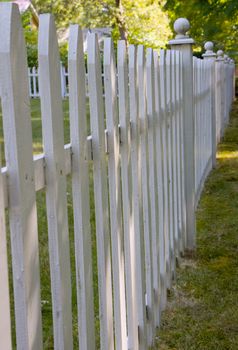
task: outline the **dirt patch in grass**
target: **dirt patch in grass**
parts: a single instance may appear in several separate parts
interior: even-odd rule
[[[177,272],[177,281],[170,294],[167,308],[162,317],[162,324],[157,336],[157,341],[154,349],[199,350],[238,350],[238,300],[237,296],[238,290],[238,231],[238,102],[236,101],[233,106],[230,123],[218,148],[217,159],[217,168],[212,171],[206,183],[197,212],[197,248],[195,256],[188,259],[182,259]]]

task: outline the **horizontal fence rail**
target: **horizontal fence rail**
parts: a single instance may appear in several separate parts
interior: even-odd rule
[[[157,51],[127,44],[120,40],[116,51],[111,38],[105,39],[103,54],[99,49],[97,34],[88,35],[87,69],[85,69],[82,31],[77,25],[70,26],[68,62],[68,72],[60,63],[55,24],[52,15],[40,15],[39,38],[39,69],[28,69],[25,45],[18,6],[10,3],[0,3],[0,90],[4,135],[5,165],[1,163],[0,186],[0,349],[12,349],[12,338],[19,349],[42,349],[48,346],[44,337],[45,330],[41,291],[45,287],[41,280],[42,267],[41,226],[40,206],[36,192],[45,193],[44,205],[47,222],[47,236],[50,271],[49,291],[52,301],[53,345],[56,350],[78,348],[92,350],[98,348],[103,350],[146,349],[153,345],[157,329],[161,322],[161,313],[166,307],[167,293],[176,277],[176,264],[181,254],[192,248],[195,226],[193,219],[205,180],[215,163],[216,147],[224,133],[234,95],[234,64],[221,55],[216,58],[208,49],[203,59],[192,57],[192,39],[185,36],[171,42],[172,49]],[[44,154],[33,155],[32,128],[29,97],[40,97],[43,144]],[[64,132],[62,99],[69,96],[70,143],[64,145]],[[10,230],[10,252],[7,247],[7,228],[9,224]],[[9,273],[13,286],[13,297],[9,293]],[[72,206],[73,225],[70,221],[69,210]],[[73,201],[69,203],[69,190]],[[7,266],[11,261],[12,271]]]

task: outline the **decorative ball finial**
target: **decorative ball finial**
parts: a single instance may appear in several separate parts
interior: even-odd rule
[[[221,60],[219,61],[223,60],[223,58],[224,52],[222,50],[218,50],[217,53],[217,60]]]
[[[219,57],[223,56],[224,52],[222,50],[218,50],[217,53],[218,58]]]
[[[207,54],[208,52],[211,53],[213,52],[214,45],[213,42],[209,41],[205,43],[204,48],[206,50]]]
[[[190,29],[190,25],[189,21],[185,18],[178,18],[174,23],[174,29],[176,33],[177,33],[176,38],[177,39],[188,37],[186,34],[186,32]]]
[[[224,54],[224,61],[225,63],[229,63],[229,56],[226,54]]]
[[[204,47],[206,51],[202,56],[207,59],[215,59],[216,55],[213,51],[214,46],[213,42],[209,41],[205,43]]]

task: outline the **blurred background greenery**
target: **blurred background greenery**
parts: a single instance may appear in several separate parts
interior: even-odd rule
[[[29,66],[37,66],[37,24],[33,27],[31,17],[33,12],[37,14],[45,13],[49,12],[54,14],[58,31],[66,30],[71,23],[77,23],[83,28],[87,28],[90,30],[96,28],[110,28],[111,34],[115,43],[119,39],[123,39],[132,44],[143,44],[145,47],[160,48],[166,47],[168,40],[174,36],[173,31],[173,23],[176,18],[181,17],[187,18],[191,23],[190,35],[196,42],[194,49],[196,55],[200,56],[203,50],[203,46],[206,41],[213,41],[215,45],[215,50],[222,49],[233,58],[236,58],[238,51],[238,43],[236,38],[238,37],[238,0],[92,0],[34,0],[28,1],[30,5],[27,10],[22,12],[22,18],[25,31],[28,50]],[[61,40],[60,45],[61,60],[67,65],[67,40]],[[23,0],[17,0],[18,4]]]

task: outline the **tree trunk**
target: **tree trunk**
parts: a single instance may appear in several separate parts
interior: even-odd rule
[[[127,30],[126,25],[123,14],[124,11],[123,6],[121,0],[115,0],[116,8],[119,10],[116,16],[116,20],[117,22],[121,40],[125,40],[125,41],[127,45],[128,38],[128,34]]]

